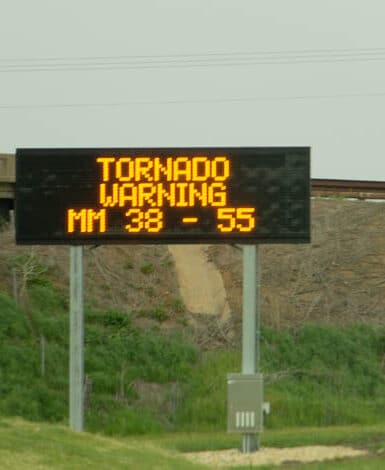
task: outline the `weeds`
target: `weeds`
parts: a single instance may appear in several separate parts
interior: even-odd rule
[[[153,273],[155,269],[154,265],[150,263],[145,263],[147,264],[142,265],[140,269],[141,272],[146,275]]]
[[[121,425],[120,435],[129,430],[140,432],[159,429],[161,420],[148,412],[144,420],[145,412],[135,408],[136,395],[132,393],[131,384],[133,380],[163,383],[187,379],[197,358],[197,350],[177,336],[163,337],[156,329],[144,331],[134,325],[128,313],[112,311],[87,311],[85,331],[85,372],[92,380],[92,388],[87,415],[91,428],[113,433]],[[20,314],[14,302],[0,293],[0,414],[20,416],[33,420],[61,421],[67,417],[68,409],[68,315],[56,291],[48,286],[39,286],[39,290],[30,292],[34,307],[32,311],[35,327],[46,339],[46,367],[45,376],[41,377],[40,362],[40,343],[30,331],[25,316]],[[151,313],[162,320],[165,313],[160,309]],[[123,424],[129,416],[138,416],[130,425]],[[38,309],[37,305],[44,297],[46,301],[44,308]],[[49,312],[49,306],[54,308],[55,313]]]
[[[138,316],[148,318],[156,321],[161,322],[165,321],[169,319],[169,315],[164,309],[160,308],[153,308],[155,309],[143,310],[139,310],[137,313]]]
[[[87,309],[85,317],[85,372],[92,381],[92,392],[89,398],[86,420],[89,429],[114,434],[155,431],[163,429],[192,430],[226,430],[226,374],[241,371],[241,353],[238,349],[210,351],[199,354],[186,337],[161,334],[158,328],[142,329],[134,324],[134,314],[112,310],[100,311]],[[382,361],[385,354],[385,329],[361,325],[344,328],[309,325],[295,331],[278,331],[263,327],[261,346],[261,369],[265,376],[265,400],[271,402],[272,412],[266,419],[266,428],[277,428],[285,426],[318,426],[342,424],[371,424],[383,422],[385,417],[385,380]],[[12,300],[4,294],[0,294],[0,414],[21,416],[33,420],[64,421],[68,413],[68,307],[61,293],[48,282],[40,280],[29,284],[30,312],[37,335],[31,333],[29,322]],[[157,390],[165,395],[162,401],[173,400],[172,405],[158,410],[144,407],[146,396],[139,396],[132,385],[138,381],[147,384],[166,384]],[[141,311],[142,316],[161,322],[168,318],[166,311],[160,307],[149,311]],[[45,376],[41,377],[40,338],[42,334],[46,340],[46,365]],[[173,383],[178,384],[178,399],[174,396],[166,397]]]
[[[384,422],[385,416],[385,378],[381,369],[381,356],[384,350],[383,343],[385,329],[376,328],[363,325],[356,325],[345,329],[327,326],[310,325],[294,332],[282,331],[278,332],[268,328],[263,328],[262,333],[261,369],[265,377],[265,400],[271,402],[272,412],[266,419],[266,428],[274,428],[299,425],[309,426],[314,425],[320,426],[346,424],[368,424]],[[241,353],[237,350],[206,352],[188,383],[183,386],[184,406],[179,409],[177,425],[184,430],[226,429],[226,376],[228,372],[239,372],[241,368]]]
[[[173,304],[173,308],[176,313],[183,313],[185,310],[185,306],[183,300],[180,298],[175,298]]]

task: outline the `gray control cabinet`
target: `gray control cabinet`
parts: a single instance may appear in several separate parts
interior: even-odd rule
[[[263,374],[227,374],[228,396],[228,432],[232,432],[248,434],[261,433],[263,430]]]

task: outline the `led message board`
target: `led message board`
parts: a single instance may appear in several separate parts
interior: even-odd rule
[[[213,148],[119,148],[93,149],[17,149],[16,156],[16,240],[18,244],[91,244],[124,243],[302,243],[310,241],[310,148]]]

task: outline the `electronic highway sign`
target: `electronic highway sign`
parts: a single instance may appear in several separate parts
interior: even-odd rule
[[[18,149],[16,153],[16,241],[20,244],[67,244],[150,243],[305,243],[310,241],[310,149],[306,147],[193,147],[189,148],[96,148]]]

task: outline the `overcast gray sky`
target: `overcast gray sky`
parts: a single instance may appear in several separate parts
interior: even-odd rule
[[[17,147],[101,147],[160,146],[280,146],[303,145],[312,147],[312,176],[322,178],[385,180],[384,134],[385,96],[385,1],[378,0],[0,0],[0,152],[14,152]]]

